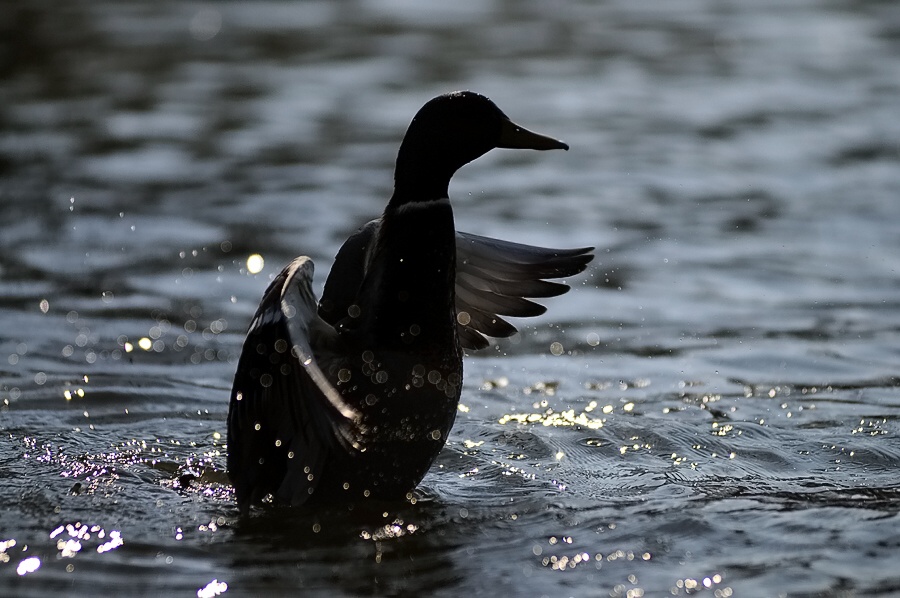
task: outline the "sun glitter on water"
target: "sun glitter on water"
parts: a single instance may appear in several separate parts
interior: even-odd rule
[[[259,254],[252,254],[247,258],[246,265],[247,269],[250,274],[257,274],[263,270],[264,266],[264,258]]]

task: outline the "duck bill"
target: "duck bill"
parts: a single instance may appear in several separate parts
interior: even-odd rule
[[[530,131],[518,125],[507,119],[503,119],[498,146],[498,148],[519,149],[547,150],[560,149],[568,150],[569,146],[562,141]]]

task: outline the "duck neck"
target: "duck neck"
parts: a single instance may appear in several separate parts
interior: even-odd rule
[[[425,176],[420,178],[411,176],[403,179],[395,179],[395,190],[387,207],[399,210],[408,205],[421,204],[445,200],[449,197],[449,177],[444,182],[437,182],[433,177]]]
[[[394,193],[388,207],[397,208],[405,204],[419,203],[448,198],[448,191],[450,179],[458,168],[445,156],[436,155],[428,146],[405,139],[398,154],[394,176],[395,186]]]

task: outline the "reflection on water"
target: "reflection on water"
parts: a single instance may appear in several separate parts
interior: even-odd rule
[[[406,1],[53,4],[39,0],[7,3],[0,24],[0,267],[0,595],[35,596],[94,593],[99,586],[123,594],[224,596],[268,593],[426,595],[775,595],[888,594],[896,589],[900,397],[897,370],[900,327],[900,161],[898,8],[893,2],[761,3],[479,2],[439,7]],[[489,94],[513,118],[568,141],[573,150],[554,156],[496,151],[460,171],[451,190],[459,229],[543,246],[598,246],[593,267],[519,335],[467,360],[462,405],[449,443],[412,502],[317,511],[274,508],[240,521],[224,473],[226,399],[245,328],[270,276],[297,254],[309,254],[323,274],[343,239],[384,207],[396,150],[410,117],[432,96],[461,87]]]

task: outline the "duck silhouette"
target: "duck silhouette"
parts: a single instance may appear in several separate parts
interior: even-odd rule
[[[394,192],[381,217],[362,226],[339,250],[319,302],[312,291],[313,262],[306,256],[296,258],[271,282],[251,323],[235,375],[228,418],[228,472],[242,514],[266,497],[293,505],[359,501],[370,498],[397,499],[410,496],[446,442],[457,413],[463,378],[463,351],[488,347],[488,337],[509,337],[517,330],[500,316],[531,317],[546,310],[528,299],[558,296],[570,287],[550,280],[571,276],[585,270],[593,248],[561,249],[534,247],[456,231],[448,193],[449,180],[460,167],[495,148],[568,149],[566,144],[515,125],[490,99],[470,91],[441,95],[426,103],[412,120],[397,156]]]

